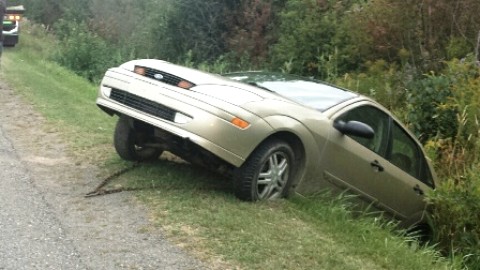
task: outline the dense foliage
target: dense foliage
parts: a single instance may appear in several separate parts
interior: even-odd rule
[[[25,0],[8,2],[25,4],[28,18],[42,25],[57,37],[58,45],[52,58],[92,81],[97,81],[108,67],[133,58],[159,58],[216,72],[243,69],[267,69],[313,76],[339,84],[375,98],[402,118],[421,139],[436,167],[440,180],[436,191],[428,196],[433,209],[432,222],[435,232],[435,239],[450,255],[465,256],[465,264],[478,269],[480,252],[479,200],[480,182],[477,172],[480,167],[480,75],[479,62],[480,0],[421,0],[224,0]]]

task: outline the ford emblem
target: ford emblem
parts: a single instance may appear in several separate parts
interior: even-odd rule
[[[154,76],[153,77],[158,80],[161,80],[165,77],[161,74],[154,74]]]

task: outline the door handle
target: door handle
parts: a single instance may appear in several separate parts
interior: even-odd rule
[[[417,195],[421,196],[424,195],[424,191],[422,190],[418,184],[413,188],[413,189]]]
[[[379,160],[376,160],[370,163],[373,168],[374,166],[374,169],[378,172],[382,172],[384,171],[384,167],[381,165],[380,164],[378,161]]]

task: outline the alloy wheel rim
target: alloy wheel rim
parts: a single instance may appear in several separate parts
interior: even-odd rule
[[[272,199],[276,198],[281,197],[286,184],[288,180],[289,170],[289,162],[286,154],[282,152],[275,152],[270,156],[262,166],[257,179],[257,193],[259,200],[268,199]]]

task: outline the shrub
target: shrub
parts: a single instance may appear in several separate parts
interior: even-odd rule
[[[425,117],[433,112],[439,115],[431,122],[424,118],[419,128],[423,129],[432,128],[436,128],[437,135],[433,137],[431,136],[427,143],[427,148],[437,154],[431,156],[435,159],[439,174],[446,177],[463,175],[467,169],[474,165],[479,164],[480,160],[480,124],[478,118],[480,114],[480,70],[475,61],[470,57],[462,61],[454,59],[454,60],[447,62],[447,68],[442,76],[431,76],[430,79],[434,81],[441,80],[443,84],[435,83],[430,83],[430,85],[437,85],[437,89],[431,90],[442,93],[434,97],[426,96],[417,96],[412,103],[413,107],[419,100],[424,106],[419,108],[426,108],[431,110],[419,110],[415,106],[411,110],[411,116],[420,117]],[[434,98],[437,103],[428,105],[428,98]],[[447,96],[440,102],[442,95]],[[448,83],[448,91],[446,88]]]
[[[478,119],[480,112],[480,70],[475,60],[471,56],[461,61],[455,59],[446,63],[447,67],[442,76],[430,76],[426,85],[430,87],[438,86],[436,90],[445,96],[441,107],[438,103],[433,109],[449,109],[448,119],[443,122],[434,122],[441,127],[440,131],[448,129],[448,134],[444,132],[430,139],[426,145],[427,152],[433,153],[438,173],[445,181],[438,184],[436,190],[427,196],[432,212],[432,223],[434,230],[434,240],[439,243],[440,247],[453,258],[462,255],[466,269],[480,269],[480,176],[477,172],[480,168],[480,125]],[[456,111],[453,119],[452,110]]]
[[[439,138],[453,138],[457,129],[456,122],[457,107],[451,102],[452,94],[450,88],[451,82],[449,77],[443,75],[437,76],[431,73],[423,79],[412,83],[409,87],[407,98],[408,106],[408,121],[415,132],[421,141],[425,142],[430,138],[436,137]]]
[[[58,50],[54,58],[58,63],[72,70],[81,76],[93,82],[99,80],[103,75],[107,68],[122,60],[118,50],[109,47],[105,41],[97,35],[89,30],[85,23],[60,21],[56,29],[56,33],[60,38]]]
[[[479,269],[480,265],[480,175],[477,173],[480,168],[478,165],[470,169],[463,175],[453,176],[446,181],[437,186],[436,190],[428,195],[428,201],[431,206],[431,219],[434,230],[434,241],[439,243],[440,248],[449,254],[452,258],[456,256],[462,256],[466,268],[473,269]]]

